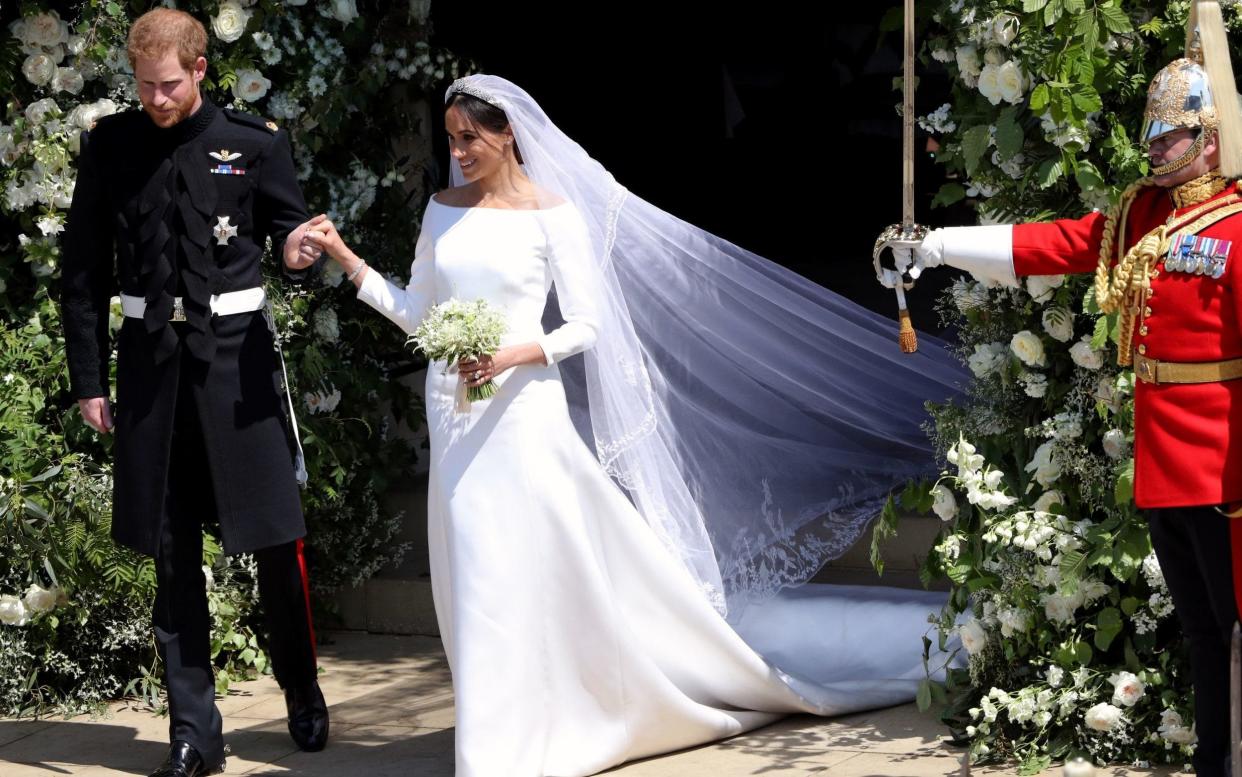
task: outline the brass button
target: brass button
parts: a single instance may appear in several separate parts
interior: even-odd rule
[[[1145,344],[1141,344],[1138,348],[1138,352],[1145,355],[1146,351],[1146,347]]]
[[[1144,315],[1148,317],[1152,315],[1152,309],[1148,306],[1149,307],[1145,307],[1144,314]]]
[[[1139,332],[1141,336],[1145,336],[1148,335],[1148,327],[1144,325],[1145,326],[1141,326]]]
[[[1160,270],[1158,269],[1153,269],[1151,275],[1152,278],[1157,278],[1160,274]],[[1152,293],[1154,294],[1154,290]]]

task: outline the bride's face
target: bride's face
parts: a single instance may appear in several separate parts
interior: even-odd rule
[[[451,157],[459,162],[465,181],[472,182],[486,178],[503,168],[512,158],[512,134],[508,132],[493,132],[474,123],[454,104],[446,110],[445,120]]]

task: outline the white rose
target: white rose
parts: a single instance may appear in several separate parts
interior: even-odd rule
[[[75,95],[82,91],[84,84],[84,79],[82,74],[77,69],[70,67],[58,67],[53,78],[51,86],[56,91],[65,91]]]
[[[68,53],[75,56],[81,54],[85,48],[86,38],[80,35],[71,35],[65,45]]]
[[[1038,512],[1044,512],[1049,513],[1053,512],[1053,507],[1064,505],[1063,495],[1057,490],[1053,489],[1044,492],[1032,505],[1032,509]]]
[[[55,101],[51,98],[45,98],[29,104],[25,111],[25,116],[28,122],[32,125],[42,125],[49,115],[59,115],[61,110]]]
[[[1128,452],[1129,446],[1124,432],[1118,429],[1111,429],[1104,434],[1103,439],[1103,447],[1106,454],[1109,458],[1116,460],[1123,458]]]
[[[967,44],[957,48],[955,55],[956,62],[959,70],[963,75],[978,76],[980,73],[980,62],[978,52],[975,46],[971,44]]]
[[[1093,730],[1100,731],[1109,731],[1119,726],[1124,721],[1121,709],[1107,703],[1098,703],[1087,710],[1084,717],[1087,726]]]
[[[995,47],[990,47],[985,51],[984,58],[984,63],[998,66],[1005,62],[1006,60],[1004,53]]]
[[[1067,596],[1060,594],[1047,594],[1042,598],[1045,614],[1049,621],[1060,624],[1071,624],[1075,619],[1075,612],[1081,604],[1080,596]]]
[[[1070,349],[1071,359],[1080,367],[1091,370],[1096,370],[1101,368],[1103,364],[1103,352],[1092,348],[1090,336],[1084,336],[1081,340],[1073,345]]]
[[[950,521],[957,515],[958,507],[953,494],[951,490],[941,484],[937,484],[932,490],[934,499],[932,508],[936,515],[943,521]]]
[[[224,0],[220,5],[216,15],[211,20],[212,30],[217,37],[224,42],[229,43],[236,41],[241,37],[249,21],[252,12],[246,9],[236,0]]]
[[[250,69],[236,71],[237,79],[233,86],[233,93],[237,98],[249,102],[253,102],[260,99],[266,95],[271,86],[271,81],[263,76],[259,71]]]
[[[977,85],[979,91],[992,105],[997,105],[1003,100],[999,80],[999,66],[991,64],[986,64],[979,75]]]
[[[1024,633],[1029,630],[1030,624],[1030,620],[1029,613],[1024,610],[1013,608],[1007,608],[999,614],[999,619],[1001,626],[1001,635],[1007,638],[1019,633]]]
[[[1039,337],[1029,330],[1024,330],[1014,335],[1010,344],[1010,350],[1024,363],[1030,366],[1046,366],[1046,358],[1043,344]]]
[[[106,98],[90,103],[81,103],[72,110],[67,118],[68,122],[82,130],[89,130],[98,119],[117,112],[118,107],[115,102]]]
[[[1041,486],[1047,488],[1061,475],[1060,465],[1054,459],[1052,441],[1046,441],[1038,447],[1032,459],[1025,467],[1025,471],[1034,473],[1034,477]]]
[[[22,600],[15,596],[11,595],[0,596],[0,622],[6,625],[17,626],[25,625],[28,619],[26,610]]]
[[[357,9],[355,0],[333,0],[331,11],[332,16],[344,25],[348,25],[359,16]]]
[[[1043,303],[1051,299],[1053,290],[1061,286],[1065,281],[1065,275],[1031,275],[1026,280],[1026,285],[1028,292],[1035,301]]]
[[[994,18],[991,23],[992,38],[1001,45],[1007,47],[1016,39],[1020,25],[1018,17],[1009,13],[1003,13]]]
[[[987,646],[987,635],[982,625],[976,619],[972,618],[959,627],[958,631],[962,643],[969,655],[976,655]]]
[[[50,611],[55,607],[57,600],[57,591],[53,589],[45,589],[36,584],[32,584],[27,591],[23,600],[24,606],[32,615]]]
[[[1158,731],[1161,737],[1175,744],[1187,745],[1195,743],[1197,739],[1194,729],[1185,727],[1182,717],[1175,710],[1167,709],[1162,712],[1160,725]]]
[[[997,76],[997,82],[1001,98],[1011,104],[1017,104],[1022,101],[1024,92],[1025,78],[1018,64],[1014,60],[1010,60],[999,66]]]
[[[21,38],[24,43],[49,49],[68,42],[69,36],[68,25],[60,19],[55,10],[24,18],[24,27],[21,30]]]
[[[56,74],[56,64],[50,56],[44,53],[39,53],[27,57],[22,66],[22,72],[29,82],[36,86],[43,86],[49,83]]]
[[[1113,674],[1108,680],[1114,687],[1114,693],[1112,699],[1114,703],[1130,707],[1139,701],[1145,693],[1145,684],[1133,673],[1124,671]]]

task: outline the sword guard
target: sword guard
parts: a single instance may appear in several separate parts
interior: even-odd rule
[[[890,225],[883,230],[877,238],[873,250],[873,264],[878,282],[887,287],[894,287],[885,276],[892,272],[883,266],[883,257],[885,250],[897,247],[913,248],[919,245],[929,232],[929,227],[908,222]],[[901,288],[908,290],[913,288],[915,281],[906,271],[901,274]]]

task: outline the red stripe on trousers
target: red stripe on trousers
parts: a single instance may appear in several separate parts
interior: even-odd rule
[[[312,654],[317,666],[317,659],[316,638],[313,625],[310,596],[309,595],[309,582],[304,550],[304,540],[299,538],[296,542],[296,549],[297,559],[302,581],[307,622],[312,650]]]

